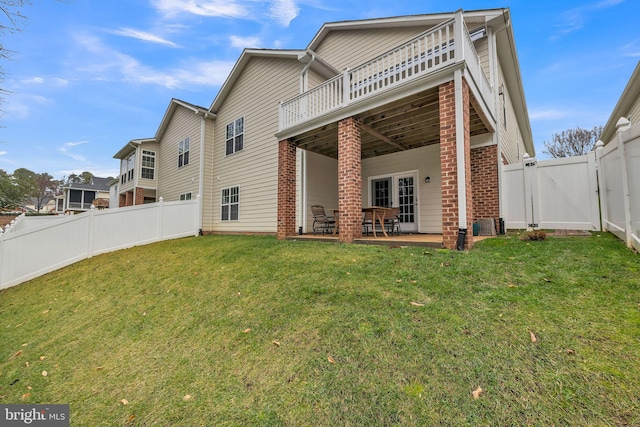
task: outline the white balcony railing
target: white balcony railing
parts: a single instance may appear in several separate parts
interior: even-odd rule
[[[486,101],[492,104],[491,87],[482,67],[481,63],[462,17],[462,12],[458,12],[454,18],[418,36],[404,44],[370,61],[351,70],[347,69],[343,73],[292,99],[280,103],[280,131],[328,113],[336,109],[386,90],[400,84],[433,72],[455,62],[466,60],[469,71]]]

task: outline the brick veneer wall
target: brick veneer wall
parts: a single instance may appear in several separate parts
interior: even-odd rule
[[[456,128],[455,86],[453,81],[440,85],[439,90],[440,147],[440,154],[442,181],[442,223],[443,245],[449,249],[455,249],[459,230],[459,219],[458,208],[459,204],[458,191]],[[470,121],[470,98],[468,84],[462,79],[463,101],[463,112],[465,167],[466,181],[465,185],[467,222],[467,237],[465,241],[465,248],[470,249],[473,245],[472,227],[473,213],[473,196],[471,180],[470,143],[469,125]]]
[[[499,198],[497,145],[483,147],[471,149],[471,178],[474,198],[473,203],[474,222],[481,218],[494,218],[496,221],[496,230],[499,231]]]
[[[120,194],[119,197],[119,207],[126,207],[126,195],[124,194]]]
[[[339,238],[341,242],[350,242],[362,236],[362,178],[360,124],[355,118],[350,117],[338,122],[338,189],[339,219]]]
[[[288,140],[279,141],[278,160],[278,197],[277,220],[277,238],[281,240],[287,236],[295,234],[296,196],[296,146]]]
[[[133,204],[133,192],[129,191],[127,192],[126,193],[126,198],[125,205],[128,206],[132,206]]]
[[[139,187],[136,187],[135,190],[135,205],[139,205],[144,204],[144,189]]]

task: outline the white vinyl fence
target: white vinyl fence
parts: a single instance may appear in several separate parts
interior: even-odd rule
[[[600,146],[596,151],[598,161],[603,228],[619,237],[628,246],[640,252],[640,124],[631,127],[627,119],[620,119],[617,125],[618,129],[616,140],[611,142],[605,147]]]
[[[76,215],[55,218],[43,223],[21,226],[19,221],[9,230],[0,234],[0,289],[10,287],[95,255],[135,246],[182,237],[199,235],[201,204],[199,196],[195,200],[174,202],[160,202],[116,209],[94,210]]]
[[[506,229],[542,228],[547,229],[584,230],[600,231],[600,220],[598,200],[598,188],[595,152],[582,156],[538,161],[534,158],[527,158],[521,163],[503,166],[504,215]]]

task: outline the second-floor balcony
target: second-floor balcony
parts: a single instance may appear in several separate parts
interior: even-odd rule
[[[294,98],[281,103],[279,114],[279,130],[282,132],[322,118],[346,107],[388,92],[402,85],[422,79],[426,79],[450,66],[464,62],[469,76],[477,89],[486,107],[492,112],[494,102],[490,83],[484,71],[478,54],[463,18],[463,12],[457,12],[453,18],[421,34],[409,41],[353,69],[347,69],[342,73],[307,91]]]

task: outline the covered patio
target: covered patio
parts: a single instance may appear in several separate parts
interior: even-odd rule
[[[296,217],[307,216],[313,196],[302,191],[302,208],[297,212],[296,190],[297,178],[297,149],[328,159],[324,173],[310,173],[303,186],[314,191],[314,184],[327,180],[326,174],[334,174],[337,185],[336,197],[340,228],[337,239],[342,242],[369,241],[362,237],[362,208],[368,206],[400,207],[403,222],[412,224],[411,232],[430,232],[422,237],[423,242],[456,249],[459,234],[470,236],[463,242],[465,249],[472,246],[473,203],[471,137],[483,137],[491,142],[496,122],[490,111],[494,100],[461,14],[457,13],[455,19],[416,39],[433,40],[432,32],[436,31],[439,42],[431,45],[413,40],[385,55],[344,74],[341,79],[333,79],[281,105],[281,130],[275,135],[279,138],[278,200],[278,238],[299,238]],[[387,176],[403,180],[403,189],[411,185],[412,197],[390,200],[378,197],[376,191],[383,190]],[[340,93],[329,99],[344,99],[340,106],[317,110],[319,91],[333,91]],[[333,200],[326,198],[325,207],[332,206]],[[422,53],[416,50],[416,43],[426,50]],[[442,33],[442,28],[451,28],[446,33],[447,39]],[[292,105],[298,113],[291,115]]]

